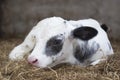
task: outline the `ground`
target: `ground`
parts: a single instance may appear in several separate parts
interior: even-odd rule
[[[65,64],[59,65],[53,68],[47,69],[41,69],[33,66],[27,63],[26,56],[24,60],[20,61],[19,62],[15,61],[14,62],[9,60],[8,57],[8,56],[10,52],[16,45],[20,44],[23,40],[19,39],[10,39],[4,40],[6,39],[0,39],[0,80],[120,80],[120,42],[116,40],[111,40],[112,44],[115,54],[111,56],[110,56],[108,60],[99,64],[95,66],[83,67],[73,65]]]

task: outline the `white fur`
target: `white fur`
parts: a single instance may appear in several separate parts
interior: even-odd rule
[[[98,30],[98,35],[93,38],[94,39],[89,40],[89,45],[93,46],[92,45],[92,42],[95,41],[100,44],[100,51],[98,51],[88,60],[93,61],[91,64],[91,65],[95,65],[99,63],[99,61],[105,56],[106,58],[108,54],[109,55],[113,54],[113,50],[110,51],[108,45],[107,47],[107,43],[110,43],[108,39],[107,35],[104,30],[100,27],[100,25],[96,20],[90,19],[81,20],[75,21],[67,21],[59,17],[50,17],[52,18],[47,18],[41,21],[34,27],[33,28],[26,38],[25,38],[24,42],[19,45],[12,50],[9,56],[10,59],[13,60],[18,60],[22,59],[24,55],[28,53],[33,49],[33,50],[29,56],[28,55],[28,60],[34,58],[34,57],[38,59],[38,62],[32,65],[34,65],[38,67],[44,68],[45,67],[51,67],[61,63],[79,64],[82,65],[73,55],[73,45],[75,40],[71,37],[71,31],[78,27],[83,26],[91,26]],[[45,51],[45,46],[48,40],[52,37],[58,34],[65,34],[65,39],[64,44],[62,49],[57,55],[53,56],[49,56],[45,55],[44,49]],[[77,43],[79,43],[80,40],[76,42]],[[53,62],[54,59],[54,64]],[[80,43],[79,45],[81,45]]]
[[[88,60],[90,61],[94,61],[90,64],[93,65],[95,65],[99,63],[101,61],[106,60],[108,55],[112,55],[114,53],[112,48],[111,51],[108,46],[108,42],[110,45],[109,39],[108,41],[108,37],[106,33],[100,26],[100,25],[96,20],[92,19],[83,19],[85,20],[71,21],[70,20],[70,24],[71,24],[76,27],[85,26],[90,26],[96,29],[98,32],[97,36],[96,36],[90,40],[89,41],[89,45],[93,46],[92,45],[92,42],[95,41],[98,43],[99,43],[100,47],[100,49]],[[80,41],[81,42],[83,41],[80,40],[76,42],[78,43],[77,44],[81,45]]]

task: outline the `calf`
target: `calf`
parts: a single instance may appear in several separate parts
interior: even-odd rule
[[[109,41],[106,33],[104,27],[103,29],[97,21],[92,19],[87,19],[75,21],[68,21],[63,19],[59,17],[50,17],[52,18],[48,18],[44,19],[37,24],[30,32],[23,42],[12,50],[9,56],[10,59],[13,60],[18,60],[22,59],[24,55],[30,52],[32,53],[28,56],[28,62],[35,66],[43,68],[50,67],[52,67],[58,64],[63,63],[67,63],[79,65],[83,66],[94,65],[95,65],[101,61],[106,60],[108,55],[109,55],[113,54],[113,50]]]

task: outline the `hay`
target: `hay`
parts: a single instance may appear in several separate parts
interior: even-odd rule
[[[102,63],[95,66],[83,67],[71,65],[65,64],[60,65],[57,67],[53,68],[43,69],[37,68],[27,63],[26,57],[24,60],[20,61],[19,62],[15,61],[14,62],[9,60],[8,57],[9,53],[13,48],[15,46],[22,42],[22,40],[18,39],[10,39],[8,40],[0,40],[0,73],[0,80],[120,80],[120,47],[120,43],[119,43],[116,41],[112,41],[114,50],[115,51],[115,55],[111,56],[108,60]]]

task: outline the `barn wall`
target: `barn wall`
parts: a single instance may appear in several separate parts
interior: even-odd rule
[[[42,19],[47,17],[54,16],[58,16],[62,17],[66,19],[74,19],[74,20],[87,18],[91,17],[96,19],[100,22],[106,23],[111,29],[109,33],[112,38],[119,39],[120,37],[120,19],[120,0],[5,0],[3,4],[2,5],[2,13],[3,11],[2,19],[1,30],[5,33],[2,35],[10,37],[11,36],[25,36],[36,23]]]
[[[0,36],[1,38],[3,34],[2,27],[2,22],[3,14],[2,9],[2,5],[4,1],[5,0],[0,0]]]

